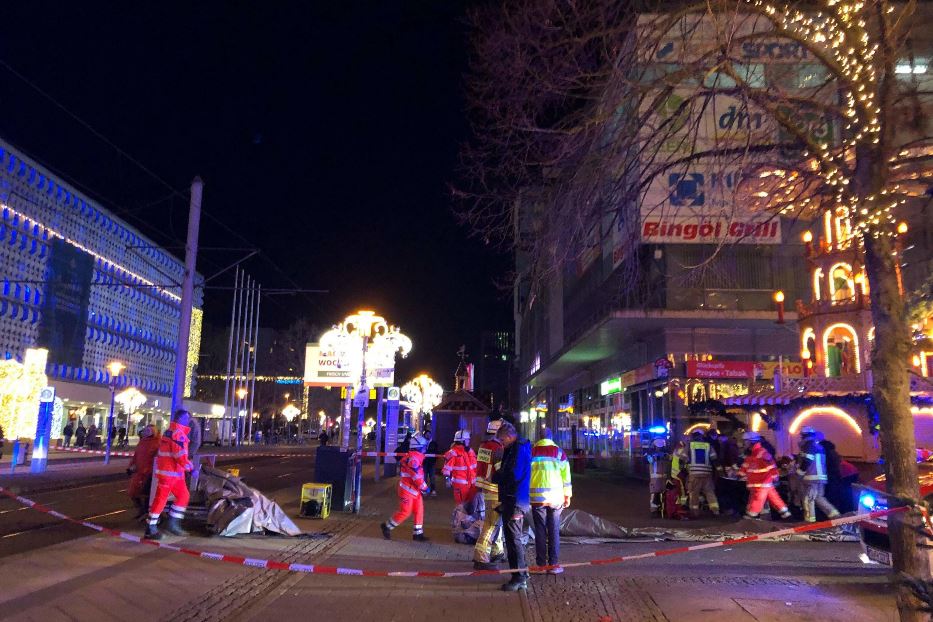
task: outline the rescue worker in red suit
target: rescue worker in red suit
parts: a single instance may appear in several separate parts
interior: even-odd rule
[[[147,504],[149,496],[153,467],[161,438],[152,425],[148,425],[139,430],[140,439],[126,473],[132,477],[128,487],[128,495],[136,506],[138,510],[137,519],[143,517],[147,512]]]
[[[427,441],[419,432],[411,438],[408,452],[400,459],[400,470],[401,476],[398,487],[399,504],[397,510],[388,521],[380,525],[383,535],[387,539],[391,539],[391,531],[412,515],[414,520],[413,533],[413,541],[429,541],[423,532],[424,509],[423,496],[429,490],[425,481],[423,463],[425,458],[424,451],[427,445]]]
[[[766,501],[779,512],[782,518],[788,518],[792,516],[787,506],[774,487],[775,483],[779,480],[780,474],[774,459],[762,444],[761,436],[756,432],[744,432],[743,439],[746,451],[746,455],[743,463],[739,470],[740,477],[746,479],[749,498],[745,518],[758,519]]]
[[[145,538],[157,540],[162,538],[157,526],[160,516],[166,505],[171,494],[175,499],[169,511],[169,519],[165,529],[171,534],[181,536],[188,535],[181,525],[190,497],[184,475],[193,468],[188,456],[189,437],[191,417],[188,411],[181,409],[175,412],[172,422],[160,440],[155,465],[155,470],[157,490],[149,511],[149,521]]]
[[[470,440],[469,430],[458,430],[454,436],[454,443],[444,456],[445,462],[442,472],[448,487],[453,489],[454,500],[457,505],[466,505],[472,498],[476,474],[477,461],[476,456],[469,446]]]

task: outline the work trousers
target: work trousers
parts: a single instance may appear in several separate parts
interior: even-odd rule
[[[190,495],[184,477],[164,477],[158,476],[157,481],[156,491],[149,510],[150,518],[149,522],[154,525],[165,508],[171,494],[175,497],[170,513],[171,517],[179,519],[183,518],[189,501]]]
[[[522,510],[512,503],[500,505],[497,509],[501,516],[506,550],[510,569],[514,571],[512,575],[513,579],[525,579],[529,576],[525,555],[523,527],[524,514]]]
[[[766,500],[770,503],[771,507],[782,514],[787,511],[787,506],[777,491],[772,485],[765,487],[748,487],[749,501],[746,511],[749,516],[758,516],[761,512],[764,506]]]
[[[816,511],[817,507],[825,513],[828,517],[833,518],[839,515],[838,511],[827,499],[825,495],[825,484],[817,481],[804,481],[806,495],[804,501],[804,517],[807,522],[816,522]]]
[[[492,510],[498,505],[498,497],[497,493],[482,492],[485,511],[483,527],[474,547],[474,561],[485,563],[490,563],[492,559],[502,556],[504,547],[500,516],[497,512]]]
[[[455,505],[466,504],[470,497],[469,496],[471,489],[471,485],[466,485],[454,484],[452,489]]]
[[[555,566],[559,564],[560,539],[559,535],[560,517],[562,509],[545,506],[533,506],[532,513],[534,527],[536,562],[536,566]]]
[[[400,494],[398,508],[389,521],[389,527],[394,528],[406,520],[410,515],[414,514],[414,519],[413,534],[423,534],[424,508],[423,499],[421,495],[413,496],[405,494]]]
[[[692,472],[689,475],[688,484],[689,504],[691,513],[695,514],[698,513],[700,506],[700,495],[701,493],[706,497],[707,503],[711,511],[715,514],[719,514],[719,504],[716,495],[713,477],[712,473]]]

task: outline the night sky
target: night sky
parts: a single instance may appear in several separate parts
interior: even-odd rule
[[[245,266],[266,287],[326,288],[330,294],[279,297],[265,301],[262,325],[281,327],[302,316],[325,327],[360,307],[372,307],[413,337],[416,349],[399,370],[399,378],[424,370],[449,385],[459,344],[466,343],[476,355],[481,330],[511,327],[511,302],[492,282],[508,269],[508,258],[494,255],[456,223],[447,184],[455,180],[456,153],[467,132],[462,95],[467,43],[462,2],[447,0],[373,0],[368,2],[22,3],[5,5],[0,64],[0,134],[160,243],[177,248],[183,244],[187,214],[187,188],[196,173],[205,180],[202,247],[259,247],[263,253]],[[229,321],[229,291],[206,291],[206,320],[220,325]],[[198,271],[209,275],[238,257],[235,251],[204,251],[199,258]],[[13,74],[11,68],[53,97],[63,110]],[[69,112],[89,124],[128,155],[99,139]],[[231,285],[232,275],[215,283]],[[163,184],[131,160],[148,168]]]

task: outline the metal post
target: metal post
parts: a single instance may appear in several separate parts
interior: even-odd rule
[[[247,276],[245,291],[242,297],[243,307],[242,320],[238,337],[238,345],[236,369],[237,391],[246,388],[246,358],[248,354],[248,336],[247,329],[250,319],[250,311],[253,283],[251,277]],[[244,399],[237,396],[236,427],[236,436],[237,446],[242,444],[242,418],[241,413],[245,403]]]
[[[109,464],[111,455],[113,423],[115,404],[115,387],[116,377],[111,378],[110,387],[111,397],[109,413],[107,421],[107,439],[104,463]]]
[[[346,396],[344,402],[340,428],[341,442],[341,450],[348,450],[349,446],[349,437],[350,421],[352,410],[352,402],[353,386],[349,384],[346,388]]]
[[[376,415],[375,454],[376,452],[374,481],[378,482],[380,479],[380,469],[381,457],[379,454],[382,450],[382,433],[383,411],[384,402],[383,398],[384,392],[384,387],[377,387]]]
[[[185,388],[185,381],[187,374],[187,361],[193,300],[201,205],[203,186],[203,182],[199,177],[195,177],[191,184],[188,228],[185,249],[185,258],[184,277],[180,305],[180,313],[171,408],[172,415],[177,410],[182,408]]]
[[[365,411],[365,402],[361,402],[358,410],[357,419],[357,447],[355,463],[355,473],[354,494],[353,513],[359,513],[361,496],[362,470],[363,432],[363,426]],[[360,392],[365,394],[368,397],[366,358],[369,336],[364,334],[362,337],[363,344],[362,349],[362,367],[360,385]]]
[[[235,280],[231,312],[230,331],[230,335],[228,343],[228,357],[227,361],[224,400],[224,414],[222,420],[220,434],[223,444],[230,444],[230,431],[232,427],[232,417],[230,411],[232,403],[230,388],[233,371],[231,366],[233,362],[233,351],[235,324],[237,320],[237,301],[241,277],[240,279],[241,272],[238,266],[236,266]],[[229,419],[230,425],[225,424]]]
[[[257,289],[255,303],[255,309],[253,326],[252,365],[252,371],[249,380],[250,384],[249,391],[249,414],[247,430],[248,441],[252,444],[252,417],[255,394],[256,366],[257,366],[258,348],[259,313],[261,297],[261,284]]]

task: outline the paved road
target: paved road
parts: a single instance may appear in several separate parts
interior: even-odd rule
[[[142,528],[132,520],[135,510],[126,494],[128,479],[118,481],[80,486],[57,491],[29,494],[30,498],[74,518],[91,521],[106,526],[134,531]],[[17,553],[57,544],[89,535],[86,528],[60,521],[49,516],[24,507],[10,499],[0,498],[0,558]],[[247,458],[222,462],[222,468],[239,468],[241,477],[249,484],[270,495],[308,481],[313,481],[313,454],[307,453],[293,457]]]

